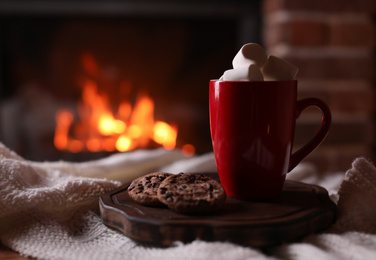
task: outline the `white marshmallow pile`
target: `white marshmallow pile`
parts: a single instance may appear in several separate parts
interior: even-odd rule
[[[294,80],[298,72],[298,68],[294,65],[280,58],[270,55],[268,58],[264,49],[260,45],[253,43],[244,44],[232,61],[233,68],[224,72],[223,76],[218,80],[225,81],[266,81],[289,80]]]

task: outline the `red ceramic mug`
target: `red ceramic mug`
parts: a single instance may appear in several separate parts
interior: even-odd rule
[[[310,98],[297,101],[297,81],[223,81],[211,80],[209,86],[210,126],[213,147],[217,168],[221,183],[229,197],[245,200],[259,200],[270,199],[278,197],[282,190],[286,174],[292,170],[303,159],[315,149],[324,139],[328,133],[331,122],[331,114],[327,105],[322,101],[316,98]],[[322,122],[320,130],[306,145],[294,153],[292,151],[296,120],[300,115],[302,111],[311,106],[319,108],[322,113]]]

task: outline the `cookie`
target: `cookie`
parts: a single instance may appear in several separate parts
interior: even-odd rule
[[[179,174],[168,177],[161,183],[158,189],[158,199],[172,210],[186,214],[202,214],[214,212],[220,208],[224,203],[226,199],[226,194],[220,183],[210,177],[203,175],[188,173],[179,173]]]
[[[157,196],[158,186],[159,188],[160,183],[168,177],[172,175],[171,173],[161,172],[155,172],[140,177],[132,181],[130,185],[127,190],[130,197],[137,202],[143,205],[148,206],[153,206],[157,207],[160,206],[164,206],[164,204],[160,202]]]

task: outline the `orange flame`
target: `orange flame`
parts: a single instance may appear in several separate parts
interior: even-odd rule
[[[107,95],[98,93],[96,83],[92,81],[86,81],[82,94],[82,99],[79,103],[78,110],[80,121],[75,123],[73,113],[67,110],[59,111],[56,116],[56,126],[54,140],[55,147],[60,150],[66,150],[72,152],[88,151],[92,152],[105,151],[119,151],[121,152],[133,150],[137,148],[145,148],[151,140],[169,150],[175,149],[178,130],[176,126],[160,121],[154,121],[154,103],[152,99],[146,95],[139,95],[133,109],[128,101],[124,101],[120,104],[116,116],[112,113]]]

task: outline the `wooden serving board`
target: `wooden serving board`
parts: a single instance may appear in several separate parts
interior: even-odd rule
[[[261,247],[271,246],[294,241],[307,235],[327,229],[335,220],[336,206],[329,198],[326,190],[322,187],[290,181],[286,181],[282,194],[276,200],[258,202],[237,200],[231,198],[227,198],[224,206],[220,211],[210,215],[194,216],[179,214],[167,208],[156,208],[143,206],[134,201],[128,196],[127,189],[130,183],[126,184],[111,192],[101,196],[99,202],[101,217],[104,224],[121,232],[128,237],[139,242],[159,246],[169,246],[175,241],[189,242],[198,239],[209,241],[228,241],[246,246]],[[214,178],[218,178],[216,174],[205,174]]]

